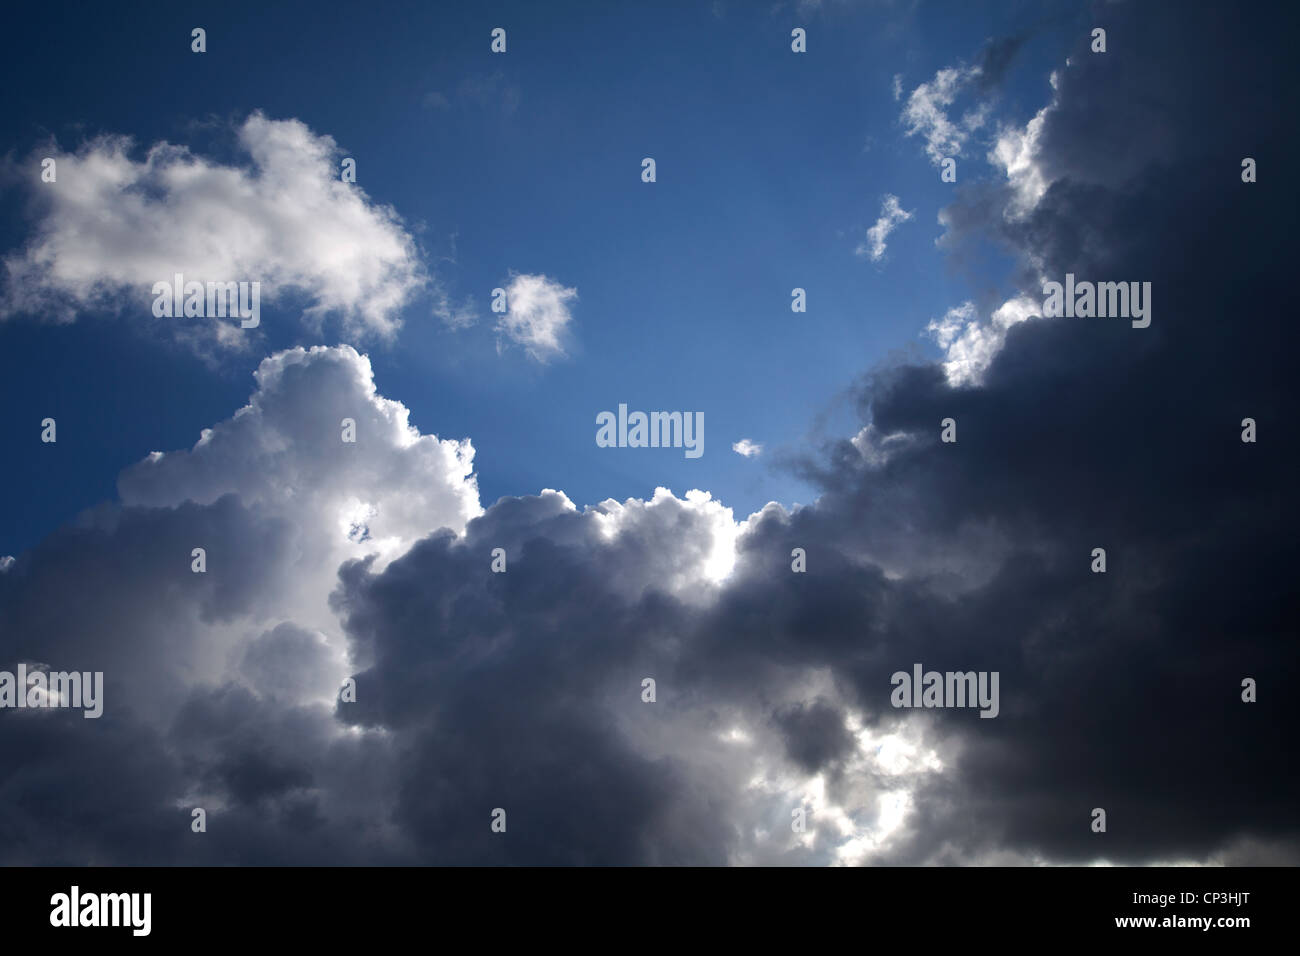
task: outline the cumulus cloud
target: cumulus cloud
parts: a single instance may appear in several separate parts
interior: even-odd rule
[[[305,315],[311,325],[336,312],[352,333],[391,337],[401,325],[400,310],[427,281],[414,241],[393,209],[371,201],[361,186],[340,181],[340,150],[331,137],[315,133],[299,120],[274,120],[253,112],[236,132],[246,163],[227,165],[166,142],[155,143],[139,159],[129,137],[100,136],[71,153],[54,150],[58,179],[37,191],[35,233],[23,249],[5,257],[0,317],[32,312],[68,321],[86,311],[121,308],[152,322],[153,284],[183,273],[187,282],[259,281],[264,299],[293,289],[311,300]],[[222,335],[214,329],[207,340],[229,345],[244,341],[238,333]],[[209,327],[222,320],[204,319]]]
[[[377,394],[368,360],[348,347],[282,351],[261,362],[249,404],[203,433],[190,450],[153,454],[121,474],[119,503],[97,507],[10,564],[0,589],[3,658],[105,672],[108,706],[101,735],[81,738],[54,715],[34,729],[38,738],[60,748],[66,804],[48,807],[47,819],[74,812],[91,822],[116,818],[140,845],[109,848],[102,841],[116,826],[75,834],[43,860],[150,859],[202,862],[203,849],[178,845],[174,826],[195,804],[237,823],[230,851],[265,827],[297,829],[292,856],[345,862],[361,845],[336,843],[324,821],[342,819],[366,803],[383,806],[384,768],[375,762],[383,744],[350,733],[331,716],[339,684],[358,664],[328,603],[341,563],[364,557],[377,570],[429,533],[457,535],[480,513],[470,443],[422,435],[409,424],[406,408]],[[112,793],[98,794],[93,810],[75,803],[93,775],[107,781],[106,764],[133,775]],[[29,746],[34,728],[0,720],[0,752]],[[9,793],[20,804],[49,769],[29,762]],[[364,827],[371,860],[387,855],[383,827]],[[191,571],[191,551],[205,549],[207,572]],[[356,443],[342,441],[342,418],[355,421]],[[19,840],[8,859],[31,859],[25,840]],[[57,597],[69,588],[81,595],[75,603]],[[13,827],[27,817],[14,806]]]
[[[185,503],[209,505],[233,494],[241,504],[291,528],[298,554],[291,584],[279,599],[300,624],[326,631],[337,628],[325,605],[338,565],[347,558],[376,553],[381,564],[406,550],[417,538],[444,527],[459,531],[480,511],[471,442],[422,435],[410,425],[406,406],[377,395],[369,360],[349,347],[286,350],[264,359],[254,374],[257,387],[248,404],[228,420],[206,430],[190,450],[155,454],[123,471],[117,486],[125,507],[178,507]],[[344,419],[354,422],[356,442],[343,442]]]
[[[762,443],[757,443],[746,438],[732,444],[733,451],[745,457],[756,457],[762,452],[763,448]]]
[[[887,194],[882,202],[880,215],[876,222],[867,232],[867,241],[859,245],[855,251],[857,255],[867,256],[874,262],[881,261],[886,250],[886,240],[889,235],[899,224],[912,218],[913,213],[902,209],[897,196]]]
[[[507,298],[507,311],[499,316],[496,329],[502,340],[523,347],[528,355],[542,364],[565,355],[565,339],[571,319],[570,302],[577,298],[577,288],[568,288],[544,275],[514,274],[505,290]]]

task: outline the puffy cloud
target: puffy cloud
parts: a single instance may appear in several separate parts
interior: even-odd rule
[[[732,448],[734,452],[748,458],[758,456],[763,450],[763,444],[754,442],[746,438],[733,443]]]
[[[383,742],[350,731],[331,716],[340,683],[356,665],[329,602],[341,563],[364,556],[376,570],[429,533],[459,534],[480,513],[470,443],[418,434],[404,406],[377,396],[368,360],[349,347],[287,350],[264,359],[256,373],[257,388],[244,409],[206,430],[192,450],[151,454],[119,477],[120,504],[96,508],[10,563],[0,588],[4,659],[47,661],[52,668],[104,671],[105,704],[103,740],[80,738],[54,713],[41,734],[63,741],[65,800],[48,808],[46,820],[76,813],[94,821],[74,797],[107,762],[129,769],[147,759],[147,770],[102,798],[106,813],[119,812],[118,824],[79,834],[73,825],[52,858],[66,862],[145,859],[202,862],[204,848],[177,844],[193,805],[227,816],[234,826],[227,852],[241,853],[283,826],[303,835],[292,850],[278,839],[275,857],[342,861],[387,858],[387,837],[378,826],[361,842],[330,829],[369,801],[381,808],[386,767],[376,764]],[[23,803],[41,786],[48,769],[25,759],[7,799]],[[9,758],[36,742],[29,726],[0,720],[0,749]],[[206,550],[206,573],[191,571],[191,550]],[[356,443],[342,441],[342,418],[355,420]],[[26,839],[14,843],[9,859],[27,859]]]
[[[341,182],[338,147],[330,136],[316,134],[299,120],[273,120],[255,112],[238,128],[238,144],[249,160],[246,165],[226,165],[167,142],[156,143],[136,160],[130,138],[113,136],[98,137],[73,153],[54,151],[59,178],[35,193],[38,215],[32,240],[4,260],[5,281],[0,317],[31,312],[69,320],[90,309],[127,309],[147,323],[178,321],[152,317],[153,284],[183,273],[186,282],[259,281],[267,299],[290,289],[309,297],[306,319],[314,326],[330,313],[342,315],[349,332],[391,337],[401,325],[400,310],[427,281],[416,247],[394,209],[371,202],[360,185]],[[208,342],[234,347],[246,341],[235,323],[209,318],[198,333]]]
[[[874,262],[878,262],[884,255],[886,248],[886,240],[889,235],[899,224],[912,218],[913,213],[902,209],[897,196],[886,194],[882,202],[880,215],[876,222],[867,232],[867,241],[856,248],[856,255],[867,256]]]
[[[123,473],[117,485],[124,504],[151,507],[175,506],[185,501],[207,504],[227,494],[237,494],[245,504],[269,507],[298,522],[319,521],[322,540],[338,541],[341,547],[404,551],[414,539],[444,526],[459,530],[480,511],[472,470],[473,444],[422,435],[410,423],[406,406],[378,395],[369,359],[348,346],[286,349],[263,360],[253,374],[257,387],[247,404],[226,421],[204,430],[191,450],[149,456]],[[344,419],[354,423],[355,441],[345,440]]]
[[[507,294],[507,311],[499,317],[496,328],[498,332],[506,341],[522,346],[530,357],[544,363],[565,354],[564,340],[572,317],[569,303],[578,297],[576,288],[567,288],[544,275],[514,274],[505,290]]]
[[[122,505],[95,510],[30,555],[18,557],[6,578],[15,589],[49,579],[50,594],[32,592],[22,605],[35,615],[53,592],[84,573],[88,587],[120,590],[101,626],[86,622],[67,634],[48,633],[44,624],[28,635],[36,649],[108,628],[124,628],[123,650],[151,649],[151,634],[170,649],[144,665],[134,660],[129,669],[146,673],[173,667],[193,680],[219,680],[230,671],[229,655],[251,634],[287,620],[326,639],[335,661],[334,684],[345,675],[342,634],[327,604],[341,561],[371,554],[379,567],[423,536],[443,528],[458,532],[479,512],[471,443],[420,435],[409,425],[405,407],[376,395],[369,362],[349,347],[288,350],[265,359],[256,373],[258,387],[248,404],[230,419],[205,430],[192,450],[153,454],[121,473],[118,484]],[[131,594],[145,604],[160,604],[159,618],[146,625],[137,614],[123,613]],[[204,548],[209,571],[196,575],[189,570],[192,548]],[[356,422],[356,444],[342,442],[343,418]],[[103,565],[115,546],[129,557],[127,566]],[[178,603],[166,619],[161,609]]]
[[[296,554],[292,582],[276,600],[298,624],[337,634],[337,626],[325,604],[341,561],[374,553],[381,564],[406,550],[416,539],[445,527],[458,532],[481,511],[473,468],[474,448],[469,440],[441,440],[412,428],[406,406],[377,395],[369,359],[345,347],[284,350],[262,361],[254,376],[258,386],[248,404],[227,421],[205,430],[191,450],[152,455],[124,471],[117,482],[122,502],[128,507],[167,508],[189,503],[207,505],[233,494],[241,504],[289,526]],[[355,442],[344,442],[344,419],[354,424]]]

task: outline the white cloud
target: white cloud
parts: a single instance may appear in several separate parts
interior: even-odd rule
[[[1041,316],[1041,304],[1026,296],[1021,295],[1007,301],[994,311],[988,324],[981,324],[973,303],[966,302],[949,310],[941,320],[932,320],[925,330],[947,354],[943,365],[948,383],[955,386],[980,384],[993,359],[1000,350],[1011,327],[1032,317]]]
[[[876,222],[867,232],[867,242],[858,245],[856,255],[867,256],[873,261],[878,262],[883,256],[886,250],[886,240],[889,235],[899,224],[912,218],[914,213],[902,209],[897,196],[886,195],[882,204],[880,215]]]
[[[258,387],[247,404],[227,420],[205,430],[190,451],[156,453],[124,471],[117,484],[125,505],[174,506],[184,502],[207,504],[228,493],[238,494],[244,503],[268,507],[294,520],[326,526],[359,500],[371,504],[370,546],[356,553],[378,550],[378,543],[392,540],[399,552],[419,537],[444,525],[458,531],[481,510],[472,473],[474,450],[470,441],[443,440],[421,433],[409,423],[409,411],[403,404],[378,396],[369,359],[349,346],[289,349],[265,358],[253,374]],[[356,423],[356,443],[343,442],[341,422],[347,417]]]
[[[1040,110],[1022,129],[1007,126],[1001,130],[988,157],[989,162],[1002,168],[1013,190],[1013,198],[1003,214],[1009,219],[1022,219],[1035,207],[1052,182],[1040,163],[1040,138],[1047,115],[1055,107],[1053,103]]]
[[[763,444],[754,442],[746,438],[732,444],[733,451],[745,457],[757,457],[763,450]]]
[[[499,318],[496,328],[498,333],[510,341],[523,347],[532,358],[543,363],[565,354],[564,337],[572,317],[569,307],[570,301],[577,298],[577,288],[567,288],[543,275],[513,274],[511,284],[506,288],[508,311]]]
[[[393,209],[371,202],[360,185],[341,182],[338,147],[330,136],[315,134],[299,120],[273,120],[254,112],[238,130],[238,144],[252,161],[244,165],[223,165],[166,142],[156,143],[139,162],[131,157],[133,142],[127,137],[101,136],[72,153],[54,152],[58,180],[39,189],[42,214],[26,248],[5,258],[6,288],[0,303],[0,318],[19,312],[44,313],[68,322],[87,310],[124,308],[153,323],[151,285],[182,273],[188,281],[260,281],[264,300],[292,287],[312,299],[305,318],[315,326],[326,313],[342,314],[350,331],[391,337],[400,326],[399,311],[427,280],[414,242]],[[216,330],[221,320],[207,319],[210,340],[232,347],[244,341],[236,329]]]
[[[473,467],[473,444],[422,434],[410,424],[406,406],[377,395],[369,359],[345,345],[338,348],[290,349],[264,359],[254,374],[258,387],[247,404],[229,419],[205,430],[191,450],[154,454],[123,471],[117,483],[122,502],[129,506],[176,508],[187,503],[209,505],[230,493],[293,539],[296,556],[289,577],[293,584],[275,599],[281,615],[303,626],[329,634],[338,630],[327,600],[341,562],[374,554],[380,567],[407,550],[416,539],[445,527],[460,534],[469,520],[481,513]],[[355,421],[356,444],[342,441],[342,419]]]
[[[956,121],[950,118],[946,110],[966,86],[983,73],[979,66],[940,69],[931,81],[919,85],[908,97],[900,118],[905,125],[907,136],[921,135],[925,142],[926,153],[934,165],[939,165],[943,158],[960,156],[964,145],[970,135],[986,121],[989,111],[988,103],[978,104]]]
[[[668,488],[658,487],[649,501],[632,497],[621,503],[611,498],[584,510],[584,520],[595,522],[610,547],[605,558],[610,565],[626,569],[615,586],[634,597],[653,589],[664,589],[680,600],[706,603],[717,594],[701,584],[718,585],[732,572],[736,558],[736,544],[742,526],[734,520],[733,511],[707,492],[693,489],[678,499]]]

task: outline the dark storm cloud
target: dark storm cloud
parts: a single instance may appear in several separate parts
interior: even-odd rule
[[[920,799],[934,803],[905,858],[924,858],[943,844],[1016,848],[1051,859],[1199,858],[1246,834],[1291,842],[1296,832],[1288,810],[1300,795],[1296,773],[1281,756],[1298,722],[1287,690],[1298,676],[1294,651],[1296,539],[1295,331],[1286,263],[1295,254],[1290,219],[1279,215],[1277,188],[1240,182],[1242,156],[1283,158],[1293,153],[1294,81],[1281,72],[1286,50],[1273,39],[1277,24],[1203,6],[1108,5],[1109,54],[1077,50],[1043,128],[1041,162],[1055,182],[1024,223],[988,216],[988,192],[975,190],[949,213],[966,235],[990,231],[1050,277],[1145,280],[1154,284],[1154,319],[1145,331],[1111,319],[1032,321],[1012,328],[981,389],[951,389],[934,368],[903,368],[869,382],[861,396],[880,431],[915,430],[934,437],[864,479],[851,464],[825,469],[828,494],[806,518],[823,541],[899,526],[891,512],[901,500],[924,502],[905,518],[938,544],[964,521],[989,519],[1008,532],[1014,549],[991,584],[961,598],[946,619],[947,640],[1002,661],[1004,716],[966,734],[959,774]],[[1278,693],[1266,706],[1241,704],[1239,683],[1245,675],[1263,680]],[[1268,442],[1241,444],[1240,420],[1268,422]],[[1094,805],[1109,809],[1110,831],[1096,836],[1084,824]],[[944,416],[958,420],[959,443],[940,446],[937,425]],[[1087,574],[1089,550],[1107,547],[1109,574]],[[961,815],[943,815],[955,799]]]
[[[633,599],[621,585],[621,574],[637,561],[624,552],[625,543],[604,544],[592,521],[559,508],[556,496],[504,500],[471,525],[463,542],[444,534],[424,540],[377,577],[367,576],[365,563],[344,566],[339,604],[351,633],[376,665],[357,676],[357,703],[339,705],[340,716],[397,733],[405,757],[396,816],[424,859],[454,863],[534,862],[543,863],[709,862],[721,859],[720,839],[699,828],[676,835],[665,814],[685,812],[690,796],[671,760],[655,761],[633,751],[615,724],[617,712],[636,714],[643,675],[654,672],[658,651],[691,627],[690,616],[678,602],[657,592]],[[503,575],[487,571],[492,547],[505,547],[511,563]],[[489,832],[489,810],[506,809],[509,839]],[[657,542],[649,535],[634,541],[663,556],[674,552],[678,538]]]
[[[835,762],[849,752],[852,746],[852,738],[845,725],[845,716],[834,705],[819,699],[808,703],[785,709],[776,715],[776,721],[785,736],[788,755],[798,765],[811,773]]]

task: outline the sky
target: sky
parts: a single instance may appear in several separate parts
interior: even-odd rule
[[[892,78],[912,89],[958,61],[979,64],[990,41],[1048,19],[1034,54],[1012,62],[997,98],[1010,120],[1028,121],[1050,91],[1045,78],[1087,17],[1065,6],[944,10],[839,5],[802,11],[705,4],[656,4],[653,13],[592,3],[563,18],[535,5],[419,4],[341,8],[336,18],[246,6],[141,8],[133,22],[92,6],[59,26],[34,22],[5,69],[23,86],[33,64],[60,61],[60,69],[6,112],[3,142],[15,164],[49,141],[71,152],[98,136],[131,136],[138,155],[164,140],[221,164],[243,164],[236,131],[257,110],[274,122],[298,121],[357,161],[357,185],[374,205],[392,206],[428,283],[390,312],[403,328],[397,340],[362,339],[382,390],[400,397],[422,429],[473,439],[484,500],[560,487],[584,502],[706,487],[744,515],[772,500],[807,503],[817,490],[770,461],[805,449],[826,417],[847,429],[842,394],[858,373],[896,348],[936,352],[924,326],[973,296],[992,301],[1007,291],[1005,268],[982,273],[976,286],[934,246],[942,231],[936,216],[951,194],[900,119]],[[93,390],[103,417],[87,422],[67,464],[49,472],[29,470],[14,489],[30,506],[0,531],[0,552],[29,547],[68,515],[110,496],[119,470],[150,451],[188,447],[204,428],[246,399],[255,357],[180,352],[117,299],[80,306],[117,324],[98,342],[53,324],[9,333],[35,336],[4,350],[13,425]],[[496,334],[491,295],[515,274],[538,275],[572,290],[565,349],[540,361]],[[619,405],[704,412],[706,453],[694,461],[669,451],[615,455],[594,445],[594,415]],[[341,340],[337,327],[307,338],[296,319],[304,302],[288,298],[268,308],[261,349]],[[38,196],[7,189],[3,239],[13,249],[31,239],[24,206]],[[911,217],[893,228],[880,261],[871,261],[868,233],[891,194]],[[205,55],[163,40],[201,14],[211,16]],[[789,31],[806,17],[820,28],[804,56],[791,53]],[[505,55],[490,53],[490,32],[502,16],[519,25]],[[986,149],[968,146],[970,176],[989,174]],[[32,351],[61,355],[59,375],[26,360]],[[746,437],[765,450],[756,461],[730,451]],[[657,182],[641,183],[641,160],[656,158]],[[807,313],[790,312],[795,287],[807,292]]]
[[[1297,862],[1294,680],[1296,518],[1288,179],[1296,85],[1284,39],[1296,16],[1284,3],[1239,11],[1213,2],[717,2],[657,4],[410,4],[53,6],[16,11],[0,63],[11,98],[0,122],[0,443],[6,450],[0,530],[0,860],[12,864],[556,864],[857,865]],[[103,674],[102,716],[87,720],[71,706],[5,709],[3,679],[20,666]],[[998,676],[994,707],[899,706],[895,677],[914,669]],[[156,283],[257,282],[256,318],[160,313]],[[696,421],[698,447],[608,447],[597,423],[621,407]],[[1047,282],[1133,282],[1132,316],[1052,315]]]

